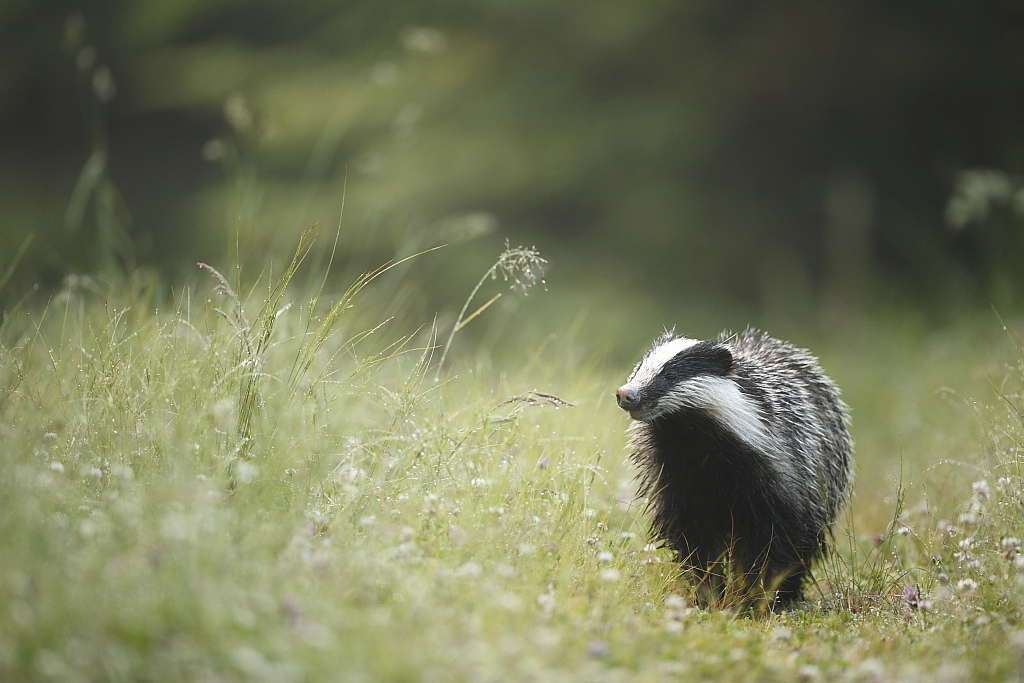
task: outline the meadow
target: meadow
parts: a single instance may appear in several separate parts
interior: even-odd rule
[[[175,288],[144,271],[108,278],[72,277],[52,297],[28,297],[3,317],[0,337],[0,679],[50,681],[595,680],[736,679],[847,680],[1019,678],[1024,666],[1024,585],[1022,471],[1022,357],[1019,333],[992,313],[964,314],[940,328],[903,309],[838,317],[828,330],[807,336],[853,409],[856,491],[835,533],[837,550],[818,567],[806,603],[781,615],[698,608],[667,551],[651,545],[625,444],[626,423],[611,395],[644,347],[630,343],[660,331],[634,330],[615,343],[597,332],[611,320],[627,324],[629,310],[581,321],[566,283],[542,283],[544,262],[533,249],[507,249],[452,320],[407,307],[421,283],[404,269],[418,258],[450,258],[443,251],[383,266],[340,290],[324,279],[330,264],[307,258],[311,234],[305,234],[290,264],[206,264]],[[526,300],[507,288],[533,289]]]

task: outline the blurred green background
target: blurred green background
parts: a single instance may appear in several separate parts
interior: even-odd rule
[[[49,289],[70,274],[144,265],[176,278],[199,260],[225,264],[235,251],[248,264],[290,252],[303,228],[319,221],[328,247],[343,209],[337,270],[350,274],[440,243],[452,246],[420,267],[426,305],[454,309],[505,242],[534,245],[550,260],[548,280],[602,314],[612,307],[668,325],[684,317],[708,320],[703,335],[719,324],[831,321],[848,309],[894,300],[941,319],[993,305],[1006,314],[1019,309],[1024,278],[1024,197],[1017,174],[1024,171],[1024,5],[1013,1],[902,3],[770,3],[591,0],[245,1],[95,0],[83,2],[4,0],[0,12],[0,265],[6,269],[31,233],[33,240],[0,296],[9,303],[37,284]]]

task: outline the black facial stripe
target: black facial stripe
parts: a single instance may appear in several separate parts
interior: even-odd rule
[[[711,340],[699,342],[680,352],[664,364],[657,376],[650,380],[646,386],[641,389],[641,396],[647,401],[655,403],[681,383],[700,375],[724,376],[732,367],[733,359],[729,349]]]
[[[723,376],[728,372],[732,365],[732,356],[728,349],[710,340],[698,343],[684,350],[667,362],[659,373],[659,378],[671,383],[677,383],[704,374]]]

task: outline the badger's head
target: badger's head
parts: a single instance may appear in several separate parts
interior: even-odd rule
[[[651,423],[661,418],[689,411],[700,411],[712,418],[722,427],[747,442],[756,445],[764,445],[769,437],[756,401],[742,389],[737,381],[735,360],[729,347],[720,340],[697,341],[668,332],[659,338],[636,366],[626,382],[616,390],[617,403],[635,420]]]

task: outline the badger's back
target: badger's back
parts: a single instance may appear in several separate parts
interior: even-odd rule
[[[848,494],[851,460],[846,411],[836,389],[808,352],[754,331],[698,342],[667,333],[657,341],[617,393],[618,403],[636,419],[630,427],[634,458],[640,467],[641,493],[648,498],[654,534],[692,565],[703,568],[729,551],[744,570],[782,583],[787,598],[797,598],[805,572],[826,546],[827,532]]]
[[[819,498],[831,522],[847,497],[850,477],[852,444],[847,430],[848,409],[840,399],[838,390],[809,352],[763,334],[748,330],[734,339],[731,345],[736,364],[735,373],[738,383],[749,382],[747,390],[763,410],[763,419],[773,432],[778,442],[780,465],[788,454],[795,464],[794,478],[805,486],[812,484],[825,496]],[[723,334],[718,338],[722,343],[729,344],[730,336]]]

